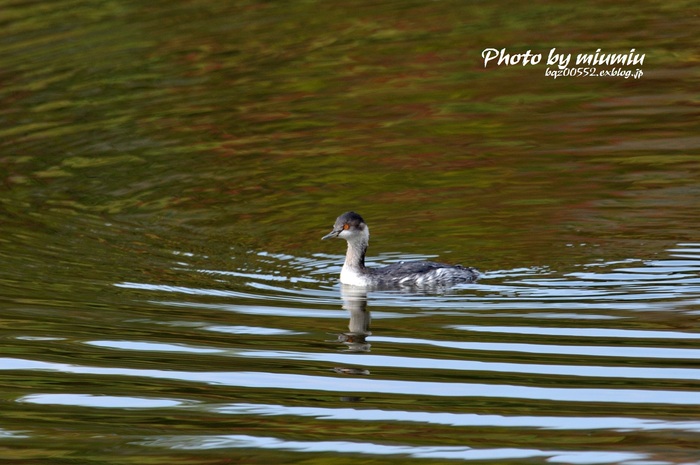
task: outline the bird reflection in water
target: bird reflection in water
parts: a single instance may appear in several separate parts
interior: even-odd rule
[[[370,352],[371,345],[366,339],[371,335],[370,328],[370,313],[367,307],[367,291],[364,289],[345,285],[341,285],[341,296],[343,300],[343,308],[349,312],[349,320],[348,331],[338,334],[337,342],[342,343],[345,347],[342,352],[363,353]],[[338,373],[349,375],[370,375],[369,370],[355,367],[335,367],[334,371]]]

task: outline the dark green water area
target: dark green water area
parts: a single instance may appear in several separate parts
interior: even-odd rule
[[[696,463],[700,454],[700,103],[699,9],[695,2],[329,1],[0,0],[0,461],[19,465],[430,464],[580,464],[676,465]],[[321,241],[338,215],[351,209],[362,214],[372,230],[369,266],[419,258],[478,267],[482,280],[438,292],[346,288],[337,283],[346,245],[340,241]],[[634,57],[634,64],[574,63],[581,55]],[[571,59],[566,67],[546,63],[553,52]],[[483,60],[487,49],[495,50],[503,60]]]

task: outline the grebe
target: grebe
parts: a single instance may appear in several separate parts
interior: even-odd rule
[[[394,263],[384,267],[370,268],[365,267],[365,257],[369,241],[369,228],[360,215],[352,211],[345,213],[338,217],[331,232],[323,237],[323,240],[331,238],[341,238],[347,240],[348,246],[345,261],[340,274],[340,283],[349,285],[365,287],[444,287],[459,283],[470,283],[476,281],[480,273],[475,269],[458,265],[454,266],[441,263],[426,261],[414,261]]]

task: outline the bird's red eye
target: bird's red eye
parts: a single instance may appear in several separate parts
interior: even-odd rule
[[[346,223],[343,225],[343,229],[346,230],[348,230],[350,226],[348,226],[350,225]]]

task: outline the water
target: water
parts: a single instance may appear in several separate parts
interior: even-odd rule
[[[0,176],[0,334],[3,414],[0,423],[0,456],[11,463],[200,464],[241,463],[445,463],[682,464],[698,462],[700,431],[700,246],[697,207],[700,177],[694,19],[688,4],[618,6],[570,3],[533,5],[450,2],[219,2],[60,2],[0,2]],[[364,215],[372,231],[370,265],[406,259],[431,259],[479,267],[484,279],[440,293],[364,292],[337,284],[345,243],[320,240],[341,212],[352,209]],[[546,78],[544,65],[483,68],[479,53],[488,46],[523,51],[622,52],[633,48],[646,55],[643,78]]]

